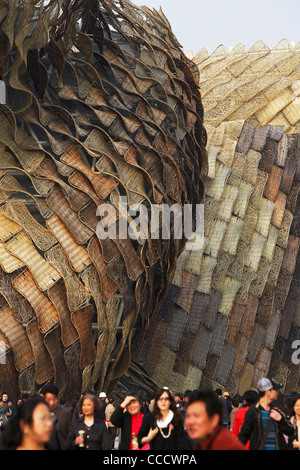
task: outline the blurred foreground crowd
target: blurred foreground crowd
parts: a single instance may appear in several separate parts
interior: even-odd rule
[[[227,391],[209,389],[189,390],[182,394],[175,394],[167,387],[160,388],[153,397],[145,397],[135,390],[129,393],[117,403],[103,391],[97,396],[91,391],[86,391],[69,403],[59,401],[57,387],[53,384],[48,384],[42,388],[38,395],[30,396],[25,394],[14,404],[5,391],[0,398],[0,450],[111,450],[118,451],[152,450],[169,451],[204,450],[300,450],[300,395],[295,392],[288,395],[280,392],[282,385],[269,378],[262,378],[257,385],[257,390],[247,390],[243,396],[237,395],[231,397]]]

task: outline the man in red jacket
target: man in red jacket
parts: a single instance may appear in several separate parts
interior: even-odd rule
[[[185,422],[185,426],[188,434],[191,440],[196,442],[195,450],[245,450],[245,446],[225,428],[222,423],[222,409],[220,401],[214,391],[209,389],[195,390],[192,394],[186,409]]]

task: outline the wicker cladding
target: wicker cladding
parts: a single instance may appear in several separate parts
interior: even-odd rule
[[[120,376],[128,369],[132,355],[141,343],[145,328],[173,279],[176,260],[183,248],[183,243],[173,239],[97,239],[96,229],[100,219],[96,213],[97,207],[107,203],[116,209],[118,220],[133,220],[119,209],[119,196],[127,196],[128,206],[143,203],[149,209],[151,204],[196,204],[202,201],[207,163],[205,148],[207,137],[203,125],[203,109],[198,86],[199,76],[197,67],[183,53],[163,12],[136,7],[130,2],[57,0],[49,2],[10,2],[1,8],[1,77],[7,87],[7,103],[1,105],[0,160],[0,291],[1,295],[0,336],[6,347],[7,364],[1,364],[0,389],[8,390],[11,397],[17,397],[21,391],[35,392],[45,382],[56,381],[61,395],[70,396],[86,388],[111,390]],[[190,272],[187,286],[181,292],[178,309],[192,305],[197,278]],[[92,322],[97,324],[96,336],[92,334]]]
[[[200,84],[205,112],[206,127],[216,127],[225,121],[248,120],[257,125],[263,126],[267,124],[278,125],[283,125],[288,133],[296,132],[299,127],[300,111],[298,96],[300,75],[299,67],[300,53],[300,43],[295,46],[286,40],[282,40],[272,49],[268,48],[262,41],[258,41],[248,50],[240,43],[229,51],[220,45],[211,55],[203,48],[193,59],[198,66],[200,74]]]
[[[270,126],[258,127],[247,121],[223,122],[211,136],[208,149],[209,169],[204,203],[205,215],[204,225],[205,237],[203,249],[198,252],[184,250],[179,259],[171,288],[149,330],[152,340],[147,337],[147,346],[137,359],[152,371],[160,386],[166,382],[162,367],[167,349],[176,353],[173,369],[169,374],[169,385],[178,391],[186,390],[186,378],[192,367],[199,380],[198,384],[226,388],[231,393],[242,393],[248,388],[256,387],[257,381],[268,373],[284,383],[286,392],[299,389],[299,370],[292,360],[294,340],[300,340],[299,301],[299,244],[300,240],[299,211],[299,152],[300,134],[286,134],[283,126]]]

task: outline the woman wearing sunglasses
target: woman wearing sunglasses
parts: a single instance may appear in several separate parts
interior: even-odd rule
[[[154,399],[154,405],[152,413],[149,413],[144,416],[140,430],[138,434],[138,443],[140,448],[148,442],[151,450],[184,450],[188,449],[186,437],[184,430],[184,426],[181,414],[177,407],[174,399],[170,390],[161,389],[156,392]]]

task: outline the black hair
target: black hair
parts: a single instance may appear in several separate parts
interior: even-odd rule
[[[58,387],[56,385],[52,384],[46,384],[45,387],[44,385],[40,391],[40,393],[44,396],[48,393],[50,393],[58,397],[58,392],[59,394]]]
[[[290,405],[291,411],[291,415],[295,415],[294,407],[296,402],[300,399],[300,394],[294,394],[291,398],[292,400]]]
[[[162,418],[161,412],[157,404],[158,399],[160,398],[163,393],[167,393],[168,396],[170,401],[170,408],[169,408],[174,414],[174,422],[175,426],[182,422],[182,416],[180,412],[176,406],[176,403],[174,398],[170,390],[161,388],[156,391],[154,398],[154,401],[153,414],[156,420],[158,420]]]
[[[138,391],[133,391],[131,392],[126,394],[126,396],[131,396],[135,398],[137,399],[135,400],[139,400],[138,401],[142,406],[143,400],[142,394]]]
[[[190,398],[187,408],[193,403],[198,402],[203,402],[205,405],[207,414],[210,419],[217,414],[219,417],[219,423],[222,424],[222,405],[221,400],[217,397],[216,392],[210,389],[201,389],[199,390],[194,390]]]
[[[246,403],[246,404],[250,406],[258,401],[259,397],[259,393],[254,390],[247,390],[243,395],[243,399]]]
[[[42,396],[38,395],[34,395],[29,398],[20,405],[17,409],[16,413],[5,427],[3,431],[2,440],[3,445],[4,449],[9,450],[13,450],[17,448],[22,442],[22,431],[20,425],[21,421],[28,425],[32,425],[33,421],[33,413],[37,405],[44,404],[48,407],[48,405]]]
[[[233,397],[232,400],[232,405],[236,408],[239,406],[240,402],[239,398],[237,397]]]

